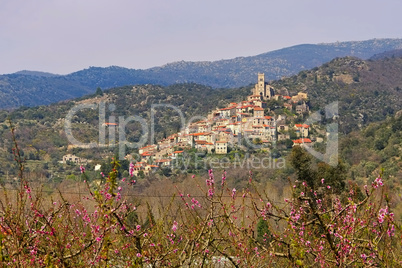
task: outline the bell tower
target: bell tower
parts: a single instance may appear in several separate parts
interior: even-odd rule
[[[265,79],[265,77],[264,73],[258,73],[258,81],[256,85],[255,86],[254,91],[254,95],[258,95],[262,96],[263,99],[267,98],[266,97]]]

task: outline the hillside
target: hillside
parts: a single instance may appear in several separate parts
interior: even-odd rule
[[[313,109],[324,108],[326,104],[339,100],[340,130],[344,133],[348,133],[372,122],[383,120],[388,116],[392,115],[401,109],[402,105],[402,78],[400,74],[402,73],[402,58],[386,58],[374,61],[370,60],[366,61],[351,57],[337,58],[325,64],[318,68],[300,72],[298,75],[275,81],[272,84],[275,88],[280,89],[286,94],[290,92],[304,91],[308,93],[310,104]]]
[[[383,174],[385,178],[390,180],[390,185],[400,185],[400,181],[402,177],[402,112],[399,112],[396,116],[390,117],[385,120],[380,122],[372,123],[367,127],[360,131],[353,131],[341,140],[340,153],[342,157],[350,167],[349,169],[349,175],[351,179],[360,181],[366,183],[367,178],[372,182],[381,172],[383,168]]]
[[[7,119],[10,118],[15,125],[17,130],[16,134],[20,147],[24,152],[24,156],[36,167],[48,162],[48,168],[52,173],[52,177],[65,172],[65,168],[58,164],[64,154],[71,152],[87,159],[100,159],[113,155],[115,147],[89,150],[74,148],[68,148],[69,144],[64,129],[64,120],[69,110],[76,105],[83,103],[98,103],[102,101],[116,106],[113,112],[109,111],[107,105],[106,120],[111,116],[128,118],[130,116],[139,116],[147,121],[149,132],[151,104],[166,104],[173,105],[179,109],[187,120],[194,116],[202,116],[218,106],[227,105],[231,100],[238,101],[251,92],[249,87],[224,90],[217,90],[210,87],[194,84],[177,84],[165,87],[150,85],[143,85],[134,87],[130,86],[112,89],[104,92],[100,95],[91,95],[76,99],[47,106],[41,106],[30,108],[22,107],[12,112],[0,111],[0,177],[12,175],[15,170],[10,151],[12,141]],[[98,134],[99,116],[98,112],[86,109],[78,113],[73,122],[73,134],[80,142],[90,142],[98,140]],[[161,107],[155,114],[155,139],[159,140],[178,131],[181,127],[179,114],[174,110]],[[140,126],[134,122],[126,125],[126,138],[130,141],[137,141],[142,134]],[[31,167],[31,171],[36,170]]]
[[[100,148],[92,150],[69,148],[64,129],[64,119],[71,108],[79,103],[98,103],[102,101],[116,106],[113,111],[106,110],[106,120],[111,116],[117,117],[139,116],[147,121],[149,127],[150,121],[151,105],[164,103],[174,105],[183,112],[184,117],[188,120],[193,116],[205,116],[217,107],[225,107],[228,103],[243,100],[251,93],[251,86],[232,89],[220,89],[194,84],[178,84],[166,87],[152,85],[130,86],[111,89],[97,95],[89,95],[81,98],[50,105],[30,108],[23,107],[11,112],[0,111],[0,170],[3,177],[14,170],[10,157],[11,139],[6,120],[9,116],[17,127],[17,137],[27,159],[38,164],[48,163],[47,169],[51,170],[55,175],[66,172],[65,168],[58,164],[62,156],[68,152],[87,159],[100,159],[114,154],[115,148]],[[358,131],[372,122],[378,122],[394,115],[402,106],[402,79],[400,75],[402,71],[402,58],[387,58],[375,61],[371,60],[365,61],[355,58],[347,57],[335,59],[317,68],[301,72],[297,75],[272,82],[277,94],[292,96],[301,91],[308,93],[308,101],[311,111],[315,111],[334,101],[339,101],[339,128],[342,134]],[[99,120],[97,111],[83,110],[73,122],[73,135],[82,142],[97,142]],[[180,117],[176,111],[164,108],[155,114],[155,139],[147,142],[152,143],[179,131],[180,126]],[[127,140],[138,141],[141,135],[141,127],[137,124],[131,123],[126,126]],[[293,116],[290,112],[283,108],[278,101],[272,100],[267,104],[273,109],[269,112],[276,116],[281,115]],[[304,114],[294,119],[302,124],[308,115]]]
[[[306,70],[320,65],[331,60],[336,57],[353,56],[363,59],[367,59],[374,55],[388,51],[402,48],[402,39],[373,39],[373,40],[350,42],[342,42],[326,44],[307,44],[294,46],[249,57],[240,57],[232,59],[209,62],[177,62],[144,70],[129,69],[115,66],[104,68],[92,67],[66,75],[53,75],[46,73],[26,71],[0,76],[0,108],[5,109],[26,106],[44,105],[93,93],[98,86],[103,89],[127,85],[142,84],[170,85],[177,83],[187,83],[191,82],[210,86],[214,88],[227,88],[244,86],[254,82],[254,77],[257,72],[264,72],[268,79],[276,79],[295,74],[302,70]]]

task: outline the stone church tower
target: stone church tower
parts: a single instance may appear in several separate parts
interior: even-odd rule
[[[253,91],[253,95],[257,95],[262,96],[262,99],[271,99],[274,95],[274,91],[272,86],[265,82],[265,77],[264,73],[258,73],[258,81]]]

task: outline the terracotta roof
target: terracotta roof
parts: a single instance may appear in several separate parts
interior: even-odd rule
[[[312,141],[308,138],[304,138],[295,140],[292,141],[296,144],[307,143],[311,143]]]
[[[303,124],[295,124],[295,127],[300,128],[309,128],[309,125]]]
[[[197,136],[208,135],[211,133],[207,132],[203,132],[199,133],[192,133],[188,135],[190,136]]]
[[[255,107],[254,110],[257,111],[264,111],[264,109],[259,107]]]
[[[176,154],[183,153],[183,151],[175,151],[174,153]]]
[[[156,165],[148,165],[148,167],[159,167]]]
[[[169,159],[161,159],[154,162],[159,163],[171,162],[173,160]]]
[[[140,150],[151,147],[155,146],[153,143],[152,145],[148,145],[144,147],[140,148]]]

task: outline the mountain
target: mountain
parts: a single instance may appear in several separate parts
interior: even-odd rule
[[[19,71],[13,74],[23,75],[27,75],[43,77],[52,77],[57,76],[56,74],[52,74],[52,73],[36,71],[22,70],[23,71]]]
[[[375,60],[387,58],[402,57],[402,49],[394,49],[396,50],[385,51],[385,52],[373,55],[370,59],[373,60]]]
[[[331,60],[336,57],[353,56],[363,59],[367,59],[374,55],[388,51],[402,48],[402,39],[374,39],[365,41],[341,42],[326,44],[309,44],[299,45],[265,53],[255,56],[208,62],[177,62],[144,70],[130,69],[114,66],[104,68],[92,67],[66,75],[55,75],[39,72],[25,71],[0,76],[0,107],[4,109],[22,106],[30,106],[41,105],[78,97],[95,92],[96,87],[109,88],[127,85],[144,84],[170,85],[177,83],[187,83],[192,82],[206,85],[216,88],[224,88],[244,86],[253,83],[257,72],[263,72],[268,79],[276,79],[295,74],[302,70],[306,70],[320,65]]]

